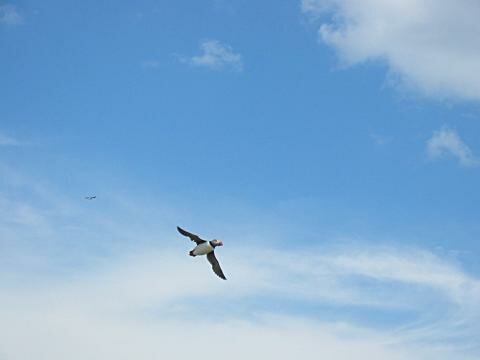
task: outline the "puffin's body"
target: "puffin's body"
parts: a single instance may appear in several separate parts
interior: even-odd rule
[[[207,241],[207,242],[199,244],[191,251],[190,252],[190,256],[193,256],[206,255],[211,252],[214,251],[214,247],[211,245],[209,241]]]
[[[184,230],[177,226],[177,230],[183,235],[188,237],[198,245],[195,248],[189,252],[189,255],[193,257],[197,256],[206,255],[209,262],[212,266],[212,270],[214,271],[216,275],[225,280],[227,280],[220,266],[218,261],[215,256],[214,249],[218,246],[223,246],[222,242],[217,240],[207,241],[202,239],[196,235]]]

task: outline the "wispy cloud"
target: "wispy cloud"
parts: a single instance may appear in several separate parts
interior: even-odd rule
[[[64,354],[76,349],[71,359],[129,358],[134,355],[138,359],[166,356],[185,359],[195,354],[202,343],[215,338],[215,354],[233,359],[262,355],[266,358],[290,359],[293,354],[300,354],[306,359],[316,359],[320,350],[324,357],[340,359],[433,359],[470,358],[462,343],[451,342],[459,330],[455,325],[467,321],[461,328],[474,334],[477,330],[478,312],[475,305],[480,301],[479,282],[456,267],[430,254],[415,251],[405,255],[395,249],[350,254],[336,251],[321,257],[295,252],[289,256],[277,251],[256,248],[259,258],[251,260],[236,251],[220,258],[232,276],[228,282],[220,282],[211,274],[207,263],[180,256],[170,249],[156,250],[127,257],[63,280],[41,281],[34,291],[23,288],[0,287],[2,350],[7,357],[29,360],[35,352],[45,354],[52,360],[62,359]],[[365,308],[384,312],[393,302],[396,307],[404,300],[411,299],[404,306],[419,317],[413,322],[400,321],[385,329],[360,321],[352,322],[352,309],[337,298],[340,287],[345,296],[356,293],[357,300],[380,298],[380,305],[369,305]],[[333,317],[320,306],[326,303],[341,304],[340,311],[350,315],[344,318],[339,312]],[[314,305],[319,316],[299,315],[297,309]],[[185,341],[184,328],[197,335]],[[391,318],[398,318],[396,311],[391,309]],[[29,347],[20,346],[27,340]],[[209,358],[205,353],[198,358]],[[329,291],[337,295],[328,296]]]
[[[145,60],[141,62],[141,66],[146,69],[156,69],[160,67],[160,61],[153,59],[148,59],[150,60]]]
[[[387,136],[381,134],[375,133],[370,133],[369,135],[371,139],[375,144],[380,146],[385,145],[391,141],[391,138]]]
[[[197,67],[203,67],[215,70],[219,70],[230,69],[236,71],[243,71],[243,65],[242,56],[238,53],[234,52],[230,45],[224,44],[216,40],[208,39],[202,41],[200,44],[200,54],[190,57],[180,57],[181,61]]]
[[[0,132],[0,146],[20,146],[25,145],[25,143],[17,140]]]
[[[210,353],[198,353],[198,348],[213,341],[216,356],[232,359],[257,358],[291,359],[294,355],[317,360],[319,352],[326,358],[347,359],[449,360],[478,358],[479,341],[469,335],[479,333],[480,280],[446,257],[421,249],[346,244],[342,247],[323,246],[300,249],[280,249],[268,241],[255,245],[255,252],[244,241],[245,233],[232,237],[217,255],[230,280],[224,282],[215,277],[204,258],[192,259],[186,255],[191,245],[184,239],[171,241],[176,235],[174,226],[167,231],[158,228],[156,215],[154,228],[142,219],[145,204],[122,196],[114,203],[115,196],[104,194],[101,203],[84,202],[82,198],[71,199],[12,173],[7,184],[0,182],[0,319],[0,357],[30,360],[38,353],[51,360],[64,359],[66,352],[71,359],[138,359],[165,358],[186,359],[194,356],[200,359],[212,357]],[[141,227],[123,221],[134,216]],[[185,328],[196,336],[185,338]],[[31,196],[21,195],[27,188]]]
[[[401,84],[428,96],[480,100],[480,49],[477,44],[480,24],[477,20],[480,15],[480,3],[468,0],[447,1],[423,0],[396,1],[368,0],[362,2],[347,0],[301,0],[301,7],[303,12],[319,22],[319,36],[322,42],[334,48],[337,52],[343,64],[348,66],[367,62],[372,60],[387,64],[390,74],[394,74]]]
[[[441,159],[448,155],[455,157],[459,162],[463,166],[471,167],[480,165],[479,159],[475,157],[471,150],[462,140],[455,130],[444,127],[439,130],[435,131],[432,136],[427,142],[427,148],[428,156],[432,159]]]
[[[3,4],[5,5],[0,5],[0,24],[13,25],[20,25],[24,23],[24,19],[23,18],[18,12],[15,6],[10,4]]]

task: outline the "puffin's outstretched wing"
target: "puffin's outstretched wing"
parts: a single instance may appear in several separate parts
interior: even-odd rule
[[[225,280],[226,280],[226,278],[222,270],[218,261],[215,256],[214,251],[211,252],[207,254],[207,258],[210,263],[212,266],[212,268],[216,275]]]
[[[191,233],[177,226],[177,231],[178,229],[179,233],[187,237],[188,237],[198,245],[207,242],[196,235]]]

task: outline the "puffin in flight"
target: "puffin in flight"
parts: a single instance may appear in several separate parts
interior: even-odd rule
[[[215,256],[214,249],[218,246],[223,246],[223,242],[215,239],[211,241],[207,241],[202,239],[198,236],[187,231],[177,226],[179,233],[189,238],[197,244],[195,248],[189,252],[189,255],[193,257],[201,255],[206,255],[209,262],[212,266],[212,268],[216,275],[222,279],[227,280],[222,270],[218,261]]]
[[[86,196],[85,199],[87,200],[91,200],[96,199],[96,195],[94,196]]]

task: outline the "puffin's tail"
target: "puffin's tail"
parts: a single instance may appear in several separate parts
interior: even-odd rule
[[[190,256],[195,257],[196,255],[195,256],[192,249],[189,253]]]

